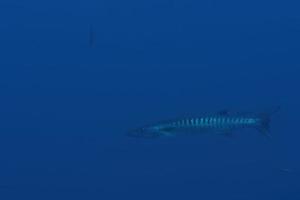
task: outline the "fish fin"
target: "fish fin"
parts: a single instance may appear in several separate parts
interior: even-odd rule
[[[280,107],[278,106],[271,110],[271,111],[258,114],[258,118],[259,117],[261,121],[258,127],[257,128],[258,131],[264,135],[270,138],[271,138],[270,131],[270,124],[271,116],[278,112],[280,109]]]
[[[159,130],[159,135],[167,136],[170,137],[175,135],[173,133],[172,135],[172,130],[174,130],[174,128],[172,127],[167,127],[169,128],[164,128]]]
[[[273,138],[272,137],[270,134],[269,128],[267,129],[263,127],[258,127],[257,130],[263,135],[269,138]]]
[[[258,127],[255,128],[259,131],[257,132],[259,132],[263,135],[267,136],[267,137],[271,138],[270,131],[270,115],[266,113],[262,113],[258,115],[259,119],[260,119],[260,123],[259,123]]]
[[[173,137],[175,135],[167,131],[160,131],[160,134],[164,136],[171,137]]]

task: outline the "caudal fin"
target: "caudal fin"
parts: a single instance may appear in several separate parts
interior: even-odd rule
[[[280,110],[280,107],[278,106],[269,112],[262,113],[257,116],[260,118],[260,123],[258,127],[256,128],[260,131],[259,132],[266,136],[271,137],[270,132],[270,126],[271,116],[272,116]]]
[[[271,137],[270,132],[270,115],[266,114],[260,114],[259,119],[260,117],[260,123],[258,127],[257,128],[259,132],[266,136]]]

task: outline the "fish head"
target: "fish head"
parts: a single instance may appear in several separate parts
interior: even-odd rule
[[[158,128],[154,126],[147,126],[139,128],[138,128],[130,131],[126,134],[131,137],[142,138],[156,138],[160,136],[160,133]]]

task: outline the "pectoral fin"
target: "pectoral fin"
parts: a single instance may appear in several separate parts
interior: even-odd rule
[[[164,131],[160,131],[160,134],[167,137],[172,137],[175,135],[171,133],[172,132]]]

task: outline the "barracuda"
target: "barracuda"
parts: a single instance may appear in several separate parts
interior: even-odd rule
[[[159,122],[154,124],[142,127],[129,132],[128,135],[134,137],[153,138],[165,136],[173,136],[181,134],[194,133],[214,133],[227,135],[231,135],[233,131],[250,128],[257,130],[265,135],[269,136],[269,132],[270,116],[272,114],[267,113],[257,114],[235,114],[231,115],[226,111],[221,111],[216,114],[212,115],[196,117],[182,118],[178,119]]]

